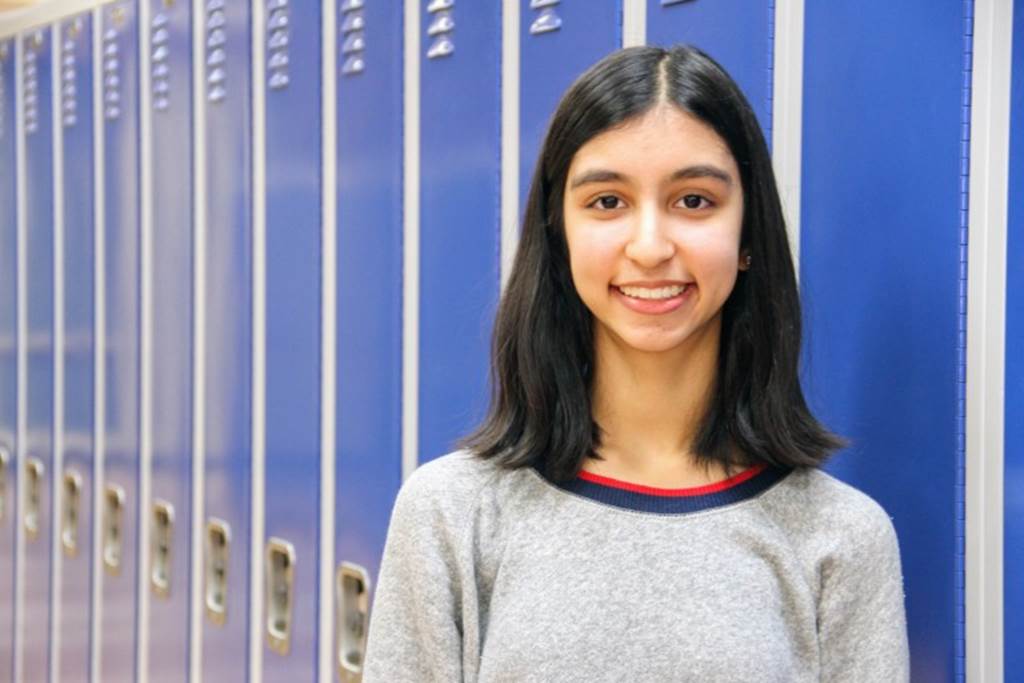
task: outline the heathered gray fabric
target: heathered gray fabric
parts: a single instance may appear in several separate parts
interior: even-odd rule
[[[640,682],[687,681],[706,683],[799,682],[903,683],[910,679],[901,561],[895,530],[883,507],[865,494],[820,470],[796,470],[755,498],[705,511],[664,515],[622,509],[563,491],[531,469],[505,471],[460,451],[423,465],[404,483],[393,510],[370,625],[363,683]]]

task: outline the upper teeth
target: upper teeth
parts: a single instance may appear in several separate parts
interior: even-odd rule
[[[670,298],[679,294],[684,291],[685,286],[666,286],[668,287],[656,288],[628,287],[619,287],[620,291],[631,297],[646,299],[661,299]]]

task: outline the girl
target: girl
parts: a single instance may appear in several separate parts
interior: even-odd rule
[[[421,466],[405,483],[393,509],[371,621],[363,682],[774,681],[900,682],[910,680],[900,552],[893,524],[877,502],[818,468],[844,441],[820,426],[805,404],[797,376],[801,329],[798,290],[769,154],[751,107],[723,69],[698,49],[626,48],[602,60],[574,82],[554,113],[530,190],[515,264],[497,316],[493,344],[493,397],[487,420],[452,453]]]

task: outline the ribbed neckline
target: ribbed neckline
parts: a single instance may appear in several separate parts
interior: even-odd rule
[[[659,488],[636,484],[583,471],[573,480],[561,484],[550,482],[560,489],[602,503],[630,510],[663,514],[679,514],[696,512],[734,504],[755,497],[785,477],[794,468],[782,468],[764,464],[758,464],[723,481],[703,486],[678,489]],[[540,474],[544,476],[540,467],[534,467]]]

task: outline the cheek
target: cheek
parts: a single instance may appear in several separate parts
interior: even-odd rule
[[[714,289],[723,288],[731,290],[737,276],[738,260],[738,239],[732,235],[720,233],[708,233],[699,240],[695,240],[691,245],[692,253],[698,257],[692,260],[695,276],[699,283],[703,279],[703,286]]]
[[[588,236],[587,240],[569,239],[569,248],[571,269],[575,285],[581,293],[606,289],[614,274],[613,269],[618,253],[622,248],[613,239],[596,233]]]

